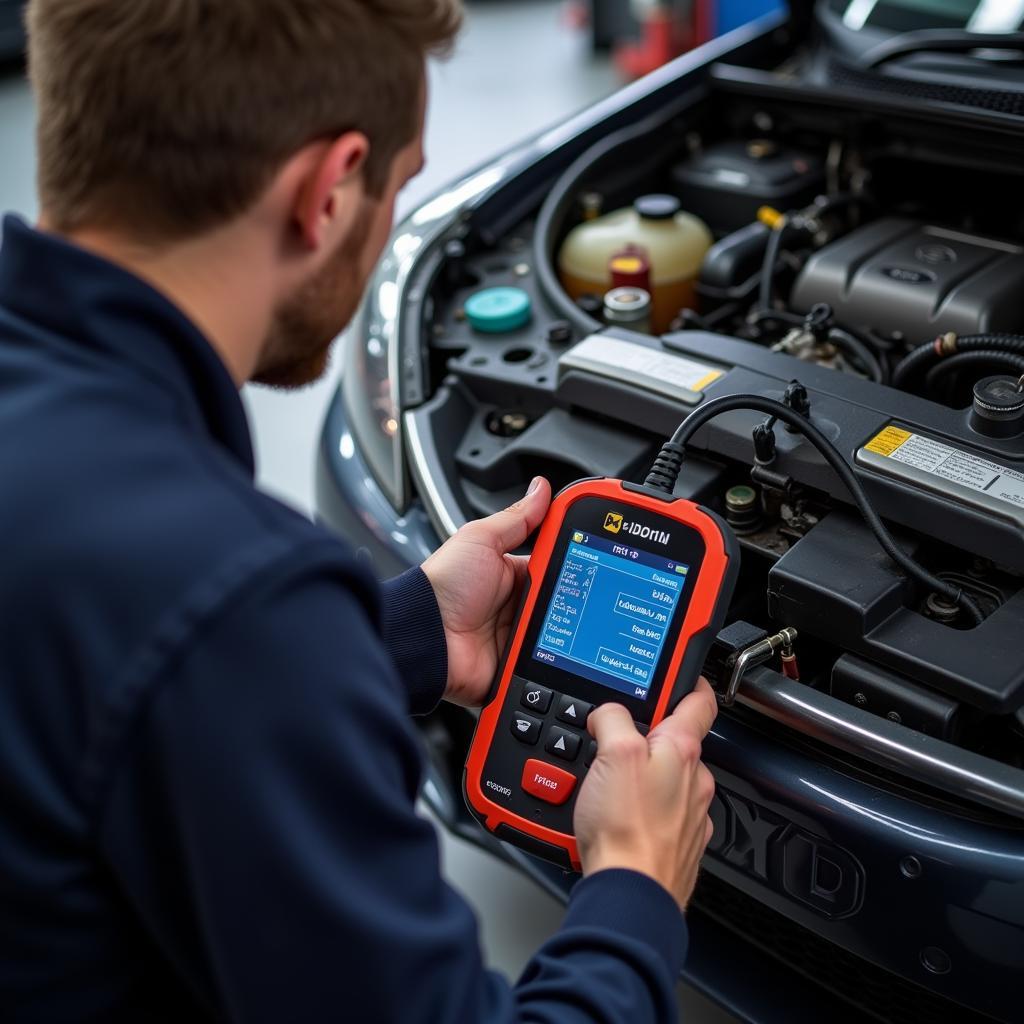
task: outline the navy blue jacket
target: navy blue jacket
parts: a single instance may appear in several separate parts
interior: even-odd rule
[[[141,280],[82,250],[7,218],[0,258],[0,1019],[6,1022],[319,1021],[431,1024],[642,1022],[675,1019],[673,988],[686,944],[683,920],[669,895],[653,881],[628,871],[604,871],[576,885],[563,928],[537,953],[515,988],[483,967],[472,911],[441,879],[434,829],[413,811],[423,767],[417,735],[407,716],[431,709],[441,697],[447,669],[443,630],[430,584],[419,569],[379,588],[344,543],[254,488],[250,436],[238,392],[212,348],[179,310]]]

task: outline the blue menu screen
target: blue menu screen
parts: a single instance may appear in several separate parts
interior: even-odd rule
[[[689,567],[645,551],[578,531],[572,533],[532,658],[642,700],[647,697],[673,616],[685,585]]]

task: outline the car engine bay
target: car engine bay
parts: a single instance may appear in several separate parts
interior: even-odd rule
[[[885,117],[810,95],[773,74],[769,89],[747,69],[722,67],[704,97],[681,96],[676,106],[604,137],[565,171],[539,206],[490,223],[471,218],[428,266],[419,293],[421,360],[407,360],[402,383],[408,425],[432,470],[428,508],[441,534],[513,502],[534,474],[545,474],[556,488],[582,476],[640,477],[687,410],[706,398],[747,393],[783,400],[798,380],[815,421],[857,468],[864,488],[906,552],[979,605],[984,621],[974,626],[950,600],[914,585],[882,552],[839,481],[797,434],[779,427],[771,462],[755,461],[751,434],[764,417],[739,410],[723,415],[696,433],[676,491],[725,515],[743,543],[743,576],[729,620],[746,625],[752,638],[796,628],[800,682],[848,704],[1009,766],[1024,767],[1024,661],[1017,643],[1024,617],[1024,288],[1024,216],[1017,200],[1024,180],[1012,136],[956,119]]]

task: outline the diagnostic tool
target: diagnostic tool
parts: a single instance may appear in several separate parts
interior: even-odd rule
[[[573,483],[554,499],[531,556],[522,602],[487,705],[483,708],[467,761],[464,783],[469,808],[494,835],[567,868],[580,869],[572,823],[574,800],[597,749],[586,728],[588,714],[601,702],[623,703],[643,733],[655,727],[696,684],[706,654],[722,625],[739,567],[739,546],[729,527],[713,512],[655,488],[601,478]]]

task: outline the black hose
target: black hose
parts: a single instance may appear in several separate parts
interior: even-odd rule
[[[866,341],[861,339],[851,330],[839,327],[830,329],[827,339],[856,362],[872,381],[884,384],[886,377],[886,372],[878,358]],[[759,309],[752,312],[746,320],[754,327],[764,322],[775,322],[796,327],[806,327],[808,317],[786,311],[766,309]]]
[[[755,326],[765,321],[770,321],[795,326],[803,326],[807,317],[802,315],[781,310],[765,309],[760,308],[750,313],[747,319],[748,323]]]
[[[898,363],[892,375],[892,387],[905,388],[910,380],[932,362],[949,358],[957,354],[975,351],[998,351],[1024,354],[1024,336],[1012,334],[986,333],[956,337],[946,352],[941,338],[917,347]]]
[[[687,307],[680,311],[678,318],[683,323],[683,329],[695,329],[713,332],[713,328],[706,318],[699,314],[694,310]]]
[[[875,383],[885,383],[885,372],[879,360],[866,344],[852,334],[840,328],[833,328],[828,335],[828,340],[848,356],[852,356],[854,359]]]
[[[679,426],[668,443],[662,449],[646,481],[647,485],[671,493],[684,457],[686,446],[697,431],[712,419],[723,413],[740,410],[761,412],[774,417],[801,433],[821,455],[847,488],[865,521],[888,556],[910,577],[932,592],[938,593],[959,606],[977,626],[983,619],[982,613],[973,600],[960,589],[935,576],[900,549],[876,512],[854,472],[829,438],[809,419],[783,403],[765,397],[748,395],[734,395],[713,399],[692,412]]]
[[[769,238],[764,258],[758,296],[758,306],[761,311],[770,311],[772,307],[773,285],[776,268],[784,235],[791,229],[785,221],[774,230]]]
[[[941,360],[928,371],[925,380],[925,394],[931,394],[942,379],[962,369],[985,366],[991,368],[1004,367],[1014,371],[1019,376],[1024,376],[1024,355],[996,350],[980,350],[961,353]]]

